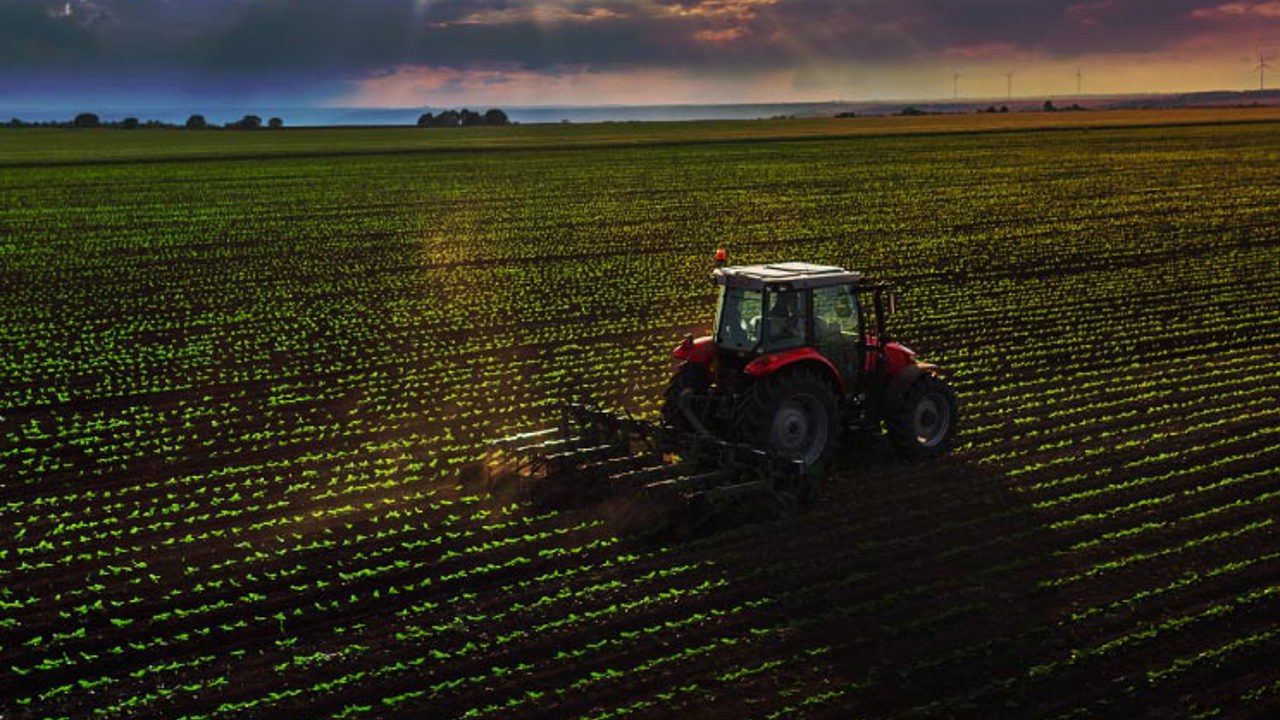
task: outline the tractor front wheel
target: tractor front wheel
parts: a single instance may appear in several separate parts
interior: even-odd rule
[[[955,434],[958,416],[958,401],[955,393],[946,382],[932,375],[924,375],[914,382],[905,393],[897,407],[891,410],[886,424],[890,438],[901,453],[909,457],[931,457],[944,453],[950,448]]]
[[[800,459],[807,467],[822,467],[836,443],[840,427],[836,398],[831,384],[812,369],[802,367],[786,368],[753,383],[735,417],[735,434],[741,441],[773,452],[784,457]]]

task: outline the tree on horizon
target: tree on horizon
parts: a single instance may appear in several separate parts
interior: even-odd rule
[[[228,124],[227,127],[232,129],[249,130],[258,129],[262,127],[262,120],[259,116],[250,114],[237,121]]]

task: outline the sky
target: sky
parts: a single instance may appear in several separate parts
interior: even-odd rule
[[[967,98],[1070,96],[1078,86],[1092,94],[1257,89],[1260,53],[1276,65],[1274,86],[1280,88],[1280,0],[1245,2],[1189,0],[0,0],[0,107],[68,107],[90,103],[129,103],[141,109],[185,103],[302,105],[336,107],[419,107],[803,102]]]

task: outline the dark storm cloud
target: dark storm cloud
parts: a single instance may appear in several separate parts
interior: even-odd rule
[[[307,0],[303,2],[264,2],[243,4],[233,25],[213,38],[206,61],[215,68],[251,70],[257,68],[280,69],[311,68],[321,70],[352,68],[394,62],[407,51],[412,3],[401,0],[364,0],[360,2],[345,0]]]
[[[99,54],[93,34],[89,29],[50,15],[42,3],[9,1],[0,3],[0,66],[9,67],[30,65],[37,66],[91,61]]]
[[[1024,52],[1063,57],[1095,53],[1138,53],[1159,50],[1188,39],[1206,27],[1204,11],[1222,4],[1199,0],[648,0],[174,0],[0,0],[0,72],[68,70],[96,73],[147,68],[206,75],[242,75],[308,72],[313,75],[359,74],[404,64],[457,67],[491,64],[543,69],[561,66],[623,69],[634,66],[771,68],[818,62],[903,61],[952,53],[994,54]]]
[[[1046,2],[1027,2],[1023,0],[983,0],[971,3],[949,2],[942,0],[915,0],[905,3],[921,21],[919,39],[932,46],[1004,43],[1026,50],[1068,56],[1095,53],[1140,53],[1163,49],[1203,30],[1203,25],[1191,17],[1194,10],[1216,4],[1202,0],[1053,0]]]

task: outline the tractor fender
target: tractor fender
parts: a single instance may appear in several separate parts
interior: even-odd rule
[[[868,372],[875,372],[882,362],[888,374],[892,376],[906,368],[916,364],[916,353],[905,345],[895,341],[886,343],[882,352],[868,352],[865,359],[864,370]],[[874,336],[867,338],[866,345],[867,349],[874,351],[879,349],[880,339]]]
[[[936,365],[920,363],[906,366],[893,375],[882,398],[882,412],[886,415],[891,415],[901,402],[903,398],[915,382],[926,375],[936,375]]]
[[[744,370],[747,374],[757,378],[767,377],[784,368],[800,363],[816,363],[823,368],[822,372],[831,379],[833,387],[837,389],[840,396],[844,395],[846,391],[842,378],[833,363],[812,347],[803,347],[764,355],[753,360],[745,366]]]
[[[699,364],[709,366],[715,356],[716,348],[713,337],[707,336],[695,338],[690,334],[685,336],[682,342],[673,350],[672,355],[676,359]]]
[[[898,342],[888,342],[885,347],[885,360],[888,372],[892,375],[896,375],[906,369],[916,365],[916,352]]]

